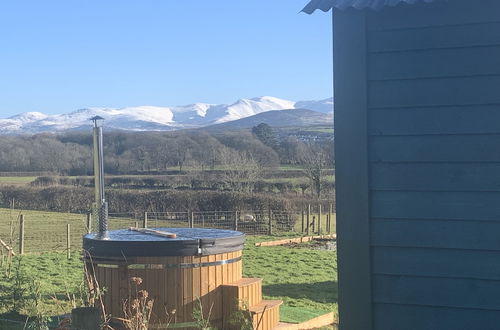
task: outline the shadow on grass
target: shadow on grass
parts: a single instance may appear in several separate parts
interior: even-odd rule
[[[338,290],[336,281],[323,281],[325,282],[303,283],[293,283],[275,284],[263,285],[263,294],[269,296],[284,297],[288,297],[296,299],[308,299],[320,303],[336,303],[338,298]]]

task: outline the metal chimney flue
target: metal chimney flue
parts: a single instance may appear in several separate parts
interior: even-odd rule
[[[104,118],[96,116],[90,119],[94,122],[93,133],[93,155],[94,161],[95,193],[95,202],[93,205],[93,217],[98,220],[99,236],[100,239],[108,239],[108,205],[105,199],[104,182],[104,172],[103,149],[103,145],[102,122]]]

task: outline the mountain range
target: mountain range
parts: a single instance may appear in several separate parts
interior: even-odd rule
[[[317,115],[313,113],[307,113],[307,117],[316,119],[305,120],[305,123],[320,122],[331,116],[333,112],[333,98],[315,101],[302,101],[296,102],[269,96],[249,99],[241,99],[232,104],[218,104],[198,103],[182,106],[164,107],[146,106],[119,108],[86,108],[65,114],[49,115],[38,112],[27,112],[4,119],[0,119],[0,134],[32,134],[46,132],[61,132],[71,130],[78,130],[89,129],[91,125],[90,118],[97,115],[105,118],[105,128],[113,130],[146,131],[168,131],[189,128],[196,128],[233,122],[271,111],[269,115],[261,119],[268,119],[278,126],[286,126],[291,118],[295,118],[296,123],[302,115],[306,116],[306,112],[294,111],[283,116],[279,113],[297,109],[314,111]],[[249,126],[245,121],[244,126]],[[260,120],[258,116],[256,121]]]
[[[278,110],[274,110],[268,111],[251,116],[229,122],[212,125],[205,128],[208,130],[230,130],[251,128],[260,124],[261,123],[265,123],[273,127],[299,127],[322,126],[333,125],[333,112],[325,113],[304,109],[291,109],[286,111]]]

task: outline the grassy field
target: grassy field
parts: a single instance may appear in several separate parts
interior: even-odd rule
[[[16,250],[18,250],[19,216],[23,213],[25,220],[25,251],[28,253],[36,253],[52,251],[62,251],[66,249],[66,232],[67,224],[70,224],[71,238],[71,250],[78,250],[81,248],[82,236],[87,232],[86,225],[86,214],[63,213],[23,210],[15,210],[0,208],[0,238]],[[123,218],[111,217],[109,221],[110,229],[126,228],[135,225],[135,220],[128,217]]]
[[[24,185],[28,184],[32,182],[37,178],[35,177],[30,177],[32,176],[28,177],[0,177],[0,185]]]
[[[330,126],[324,126],[326,127],[321,126],[318,126],[314,127],[300,128],[300,131],[307,132],[325,133],[334,135],[333,134],[334,132],[334,128]]]
[[[248,277],[263,277],[263,293],[266,298],[283,300],[284,304],[281,310],[281,319],[288,322],[299,322],[328,312],[337,310],[337,299],[336,280],[337,276],[336,255],[333,251],[317,250],[305,244],[294,246],[255,247],[254,242],[270,240],[270,236],[265,237],[249,237],[244,252],[244,275]]]
[[[306,244],[298,246],[255,247],[255,242],[278,239],[280,236],[249,236],[244,251],[244,277],[264,277],[263,295],[267,299],[281,299],[285,302],[281,310],[281,319],[290,322],[299,322],[327,312],[337,310],[336,270],[336,255],[333,251],[315,250]],[[25,212],[27,229],[32,228],[41,234],[27,241],[27,251],[34,253],[14,258],[13,267],[19,264],[23,284],[29,294],[28,287],[33,287],[33,281],[39,284],[42,300],[38,310],[47,315],[60,315],[70,311],[71,307],[66,294],[78,292],[82,282],[82,266],[78,253],[74,252],[71,259],[67,260],[65,253],[36,253],[60,244],[59,237],[65,237],[65,223],[69,222],[76,228],[85,231],[85,217],[80,215],[31,211]],[[7,274],[5,263],[0,269],[0,312],[7,312],[10,308],[7,297],[14,287],[12,277],[16,272],[11,269],[11,278]],[[0,208],[0,229],[8,231],[10,220],[16,222],[18,212]],[[19,324],[7,323],[0,320],[0,329],[19,329]],[[76,237],[73,243],[73,249],[77,251],[82,238]],[[33,313],[33,308],[25,307],[20,311],[27,314]],[[16,318],[11,315],[0,315],[0,318]]]

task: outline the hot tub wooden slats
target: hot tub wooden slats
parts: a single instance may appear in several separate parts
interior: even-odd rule
[[[183,307],[184,314],[183,321],[190,321],[192,317],[194,299],[193,292],[193,274],[192,269],[183,269],[181,283],[178,284],[183,288],[183,303],[184,309]],[[184,257],[185,262],[192,263],[193,259],[192,257]]]
[[[192,272],[193,279],[192,280],[192,294],[193,300],[195,305],[198,305],[198,299],[201,299],[202,296],[201,291],[201,268],[194,268]],[[199,262],[203,262],[203,258],[200,258]],[[203,311],[204,313],[207,311]]]
[[[210,267],[206,266],[208,267],[203,267],[199,268],[200,274],[199,282],[200,288],[200,293],[199,298],[204,308],[204,317],[208,317],[210,310],[210,305],[208,293],[209,284],[208,269]],[[209,260],[208,256],[205,256],[201,258],[201,262],[206,264],[210,261]]]
[[[115,305],[121,305],[120,289],[119,272],[119,268],[114,271],[113,272],[111,268],[110,270],[110,274],[112,286],[110,287],[111,292],[116,292],[117,294],[116,295],[110,294],[112,300],[112,304]]]
[[[184,320],[184,308],[182,308],[184,301],[184,293],[178,286],[182,283],[183,279],[183,270],[181,269],[177,269],[172,272],[176,274],[176,282],[172,283],[172,287],[173,291],[175,291],[177,295],[176,312],[176,322],[181,322],[181,320]]]
[[[214,324],[224,325],[224,329],[234,329],[228,323],[235,303],[239,302],[240,308],[244,306],[248,307],[252,313],[254,321],[262,320],[258,330],[272,330],[279,322],[279,302],[269,301],[262,301],[261,284],[261,279],[242,279],[242,270],[241,251],[227,253],[205,256],[149,257],[136,257],[126,260],[115,258],[108,259],[101,257],[94,264],[96,277],[101,286],[107,287],[107,292],[102,299],[107,313],[119,317],[123,317],[123,302],[129,298],[129,292],[135,293],[135,287],[130,280],[131,276],[142,278],[143,282],[137,289],[148,291],[151,298],[155,300],[153,312],[152,324],[166,321],[175,309],[175,315],[172,320],[177,323],[193,322],[192,316],[193,310],[198,303],[197,298],[201,300],[205,319],[211,310],[210,318]]]
[[[215,295],[216,302],[214,306],[214,311],[215,315],[222,315],[222,302],[223,304],[221,290],[219,289],[220,287],[223,283],[223,277],[222,266],[218,266],[220,267],[214,267],[215,269],[215,273],[216,287],[217,287]],[[220,255],[215,255],[215,260],[217,261],[221,261],[222,259],[222,255],[218,254]]]

